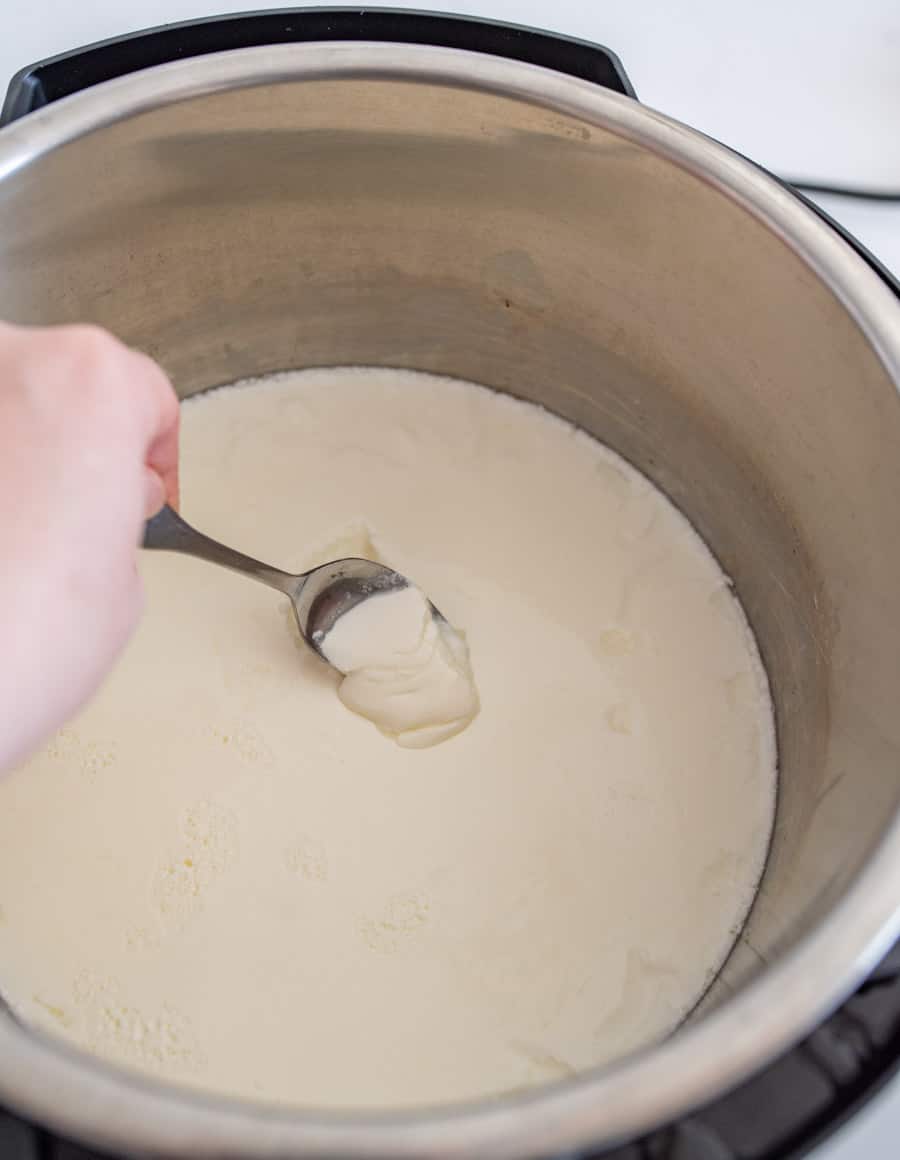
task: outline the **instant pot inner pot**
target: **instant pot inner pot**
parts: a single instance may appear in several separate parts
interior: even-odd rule
[[[37,323],[92,319],[160,359],[184,395],[247,376],[309,365],[368,364],[422,369],[474,380],[545,405],[604,440],[658,483],[693,521],[734,581],[758,637],[777,704],[781,798],[768,868],[749,922],[706,1006],[734,990],[833,906],[892,818],[900,787],[897,661],[887,628],[898,616],[898,537],[891,534],[900,487],[900,414],[894,389],[853,320],[811,269],[765,225],[717,189],[639,144],[536,103],[460,86],[347,76],[232,90],[129,116],[36,160],[0,183],[0,316]]]

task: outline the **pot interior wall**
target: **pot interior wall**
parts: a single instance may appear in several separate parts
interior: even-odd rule
[[[810,268],[749,213],[697,178],[615,134],[535,104],[463,88],[375,78],[285,83],[200,97],[116,123],[58,150],[0,182],[0,316],[25,322],[95,321],[161,360],[184,395],[245,376],[298,366],[358,363],[418,368],[472,379],[544,404],[594,433],[645,471],[688,515],[733,578],[760,642],[776,698],[781,770],[780,801],[771,855],[755,910],[712,997],[725,996],[834,904],[891,819],[900,795],[900,664],[894,627],[900,617],[900,547],[892,529],[900,487],[900,409],[896,392],[855,324]]]

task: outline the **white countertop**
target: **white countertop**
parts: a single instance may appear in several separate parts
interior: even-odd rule
[[[758,0],[753,4],[725,0],[546,0],[380,0],[384,6],[431,9],[492,17],[560,31],[605,44],[619,54],[641,100],[716,137],[784,176],[835,184],[900,190],[900,3],[896,0],[869,0],[856,5],[840,0]],[[267,0],[29,0],[5,16],[0,44],[0,90],[18,67],[88,42],[163,23],[254,8],[304,7]],[[900,1153],[900,1080],[896,1080],[853,1121],[815,1153],[814,1160],[889,1160]],[[840,198],[822,198],[822,205],[900,277],[900,204],[859,203]]]

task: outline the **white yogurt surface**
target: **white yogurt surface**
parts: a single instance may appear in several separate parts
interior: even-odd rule
[[[476,1097],[555,1079],[610,1059],[669,1032],[703,992],[741,926],[762,868],[776,800],[773,719],[764,672],[749,628],[724,575],[684,518],[643,477],[598,443],[538,409],[466,383],[385,370],[311,370],[215,392],[184,405],[183,512],[203,530],[295,572],[343,555],[375,556],[414,580],[465,636],[482,708],[465,730],[429,748],[399,747],[339,700],[340,677],[297,640],[288,611],[265,588],[196,560],[149,552],[140,561],[148,594],[148,613],[122,664],[90,708],[0,789],[0,988],[22,1018],[110,1060],[203,1089],[312,1106],[401,1106]]]

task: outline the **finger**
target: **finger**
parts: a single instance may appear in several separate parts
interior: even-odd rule
[[[166,502],[171,502],[166,484],[160,475],[149,466],[145,470],[145,502],[144,509],[145,519],[149,520],[159,512]]]
[[[179,429],[180,413],[178,400],[170,381],[158,364],[142,352],[133,351],[134,357],[141,362],[143,373],[142,378],[149,393],[152,397],[152,409],[149,439],[145,455],[146,464],[162,482],[165,501],[177,508],[179,500]]]
[[[165,418],[164,425],[150,445],[146,460],[148,469],[160,482],[164,500],[177,509],[179,502],[179,446],[178,442],[179,422],[179,414],[176,406],[174,414]]]

